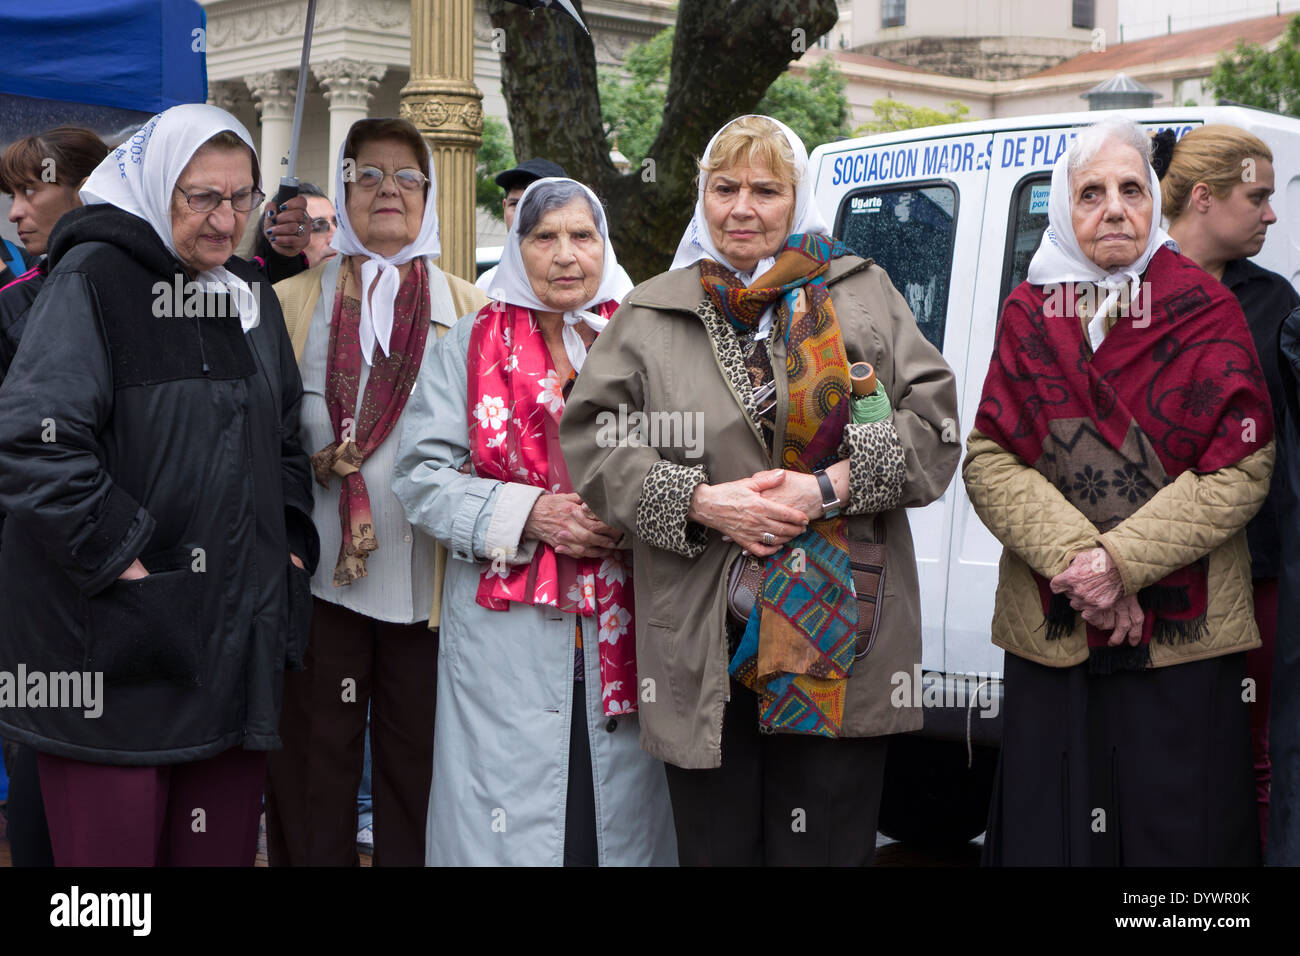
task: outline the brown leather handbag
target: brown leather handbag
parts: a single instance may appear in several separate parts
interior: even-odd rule
[[[865,657],[872,647],[878,630],[883,602],[886,559],[885,524],[882,516],[877,513],[873,526],[874,542],[849,540],[850,566],[858,603],[857,660]],[[729,573],[727,588],[728,620],[741,628],[745,627],[761,587],[765,559],[743,553],[733,561]]]

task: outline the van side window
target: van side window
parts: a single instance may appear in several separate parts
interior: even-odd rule
[[[921,186],[914,185],[867,188],[848,193],[840,205],[836,234],[856,255],[872,259],[884,269],[908,304],[924,336],[942,352],[951,272],[953,240],[957,197],[955,187],[945,183]]]
[[[1048,200],[1051,178],[1050,173],[1039,173],[1024,178],[1017,186],[1013,194],[1006,255],[1004,259],[1003,278],[999,302],[1004,302],[1007,296],[1026,279],[1028,266],[1046,228],[1048,219]]]

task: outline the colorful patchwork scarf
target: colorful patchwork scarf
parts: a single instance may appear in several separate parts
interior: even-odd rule
[[[497,301],[478,312],[470,337],[468,361],[469,442],[474,473],[481,477],[538,486],[551,493],[571,493],[573,489],[558,441],[558,425],[565,406],[564,387],[531,309]],[[599,667],[605,715],[612,716],[637,710],[634,608],[630,557],[618,550],[608,557],[580,559],[558,554],[550,545],[539,541],[530,565],[510,565],[495,560],[482,570],[476,603],[491,610],[508,611],[511,602],[554,607],[563,612],[598,618]],[[607,319],[618,306],[610,300],[594,310]]]
[[[1265,446],[1274,434],[1270,402],[1251,336],[1235,298],[1190,260],[1163,247],[1151,259],[1136,303],[1130,303],[1093,354],[1074,306],[1087,287],[1021,285],[1007,298],[998,327],[995,347],[974,427],[1047,477],[1103,534],[1139,510],[1157,491],[1187,469],[1206,474],[1232,464]],[[1108,633],[1087,627],[1091,668],[1095,673],[1144,668],[1149,662],[1149,644],[1195,641],[1206,631],[1207,563],[1202,559],[1137,592],[1146,617],[1141,644],[1108,648]],[[1059,639],[1075,630],[1075,614],[1064,595],[1052,595],[1047,580],[1037,576],[1048,638]]]
[[[366,563],[369,553],[377,549],[368,489],[360,470],[362,463],[386,438],[398,421],[418,376],[430,323],[430,301],[424,263],[417,258],[403,281],[394,304],[394,319],[388,355],[375,354],[359,409],[357,405],[360,373],[363,359],[359,336],[360,300],[352,289],[351,260],[342,262],[332,314],[324,395],[336,439],[311,457],[317,483],[327,488],[333,474],[342,479],[339,507],[342,539],[332,583],[337,588],[367,576]]]
[[[813,521],[807,530],[766,560],[761,593],[729,669],[733,675],[760,696],[760,725],[770,730],[836,737],[841,733],[846,686],[856,649],[857,601],[849,563],[845,518]],[[780,466],[808,474],[836,463],[844,427],[850,420],[850,384],[845,346],[824,277],[832,259],[850,253],[840,241],[823,236],[798,234],[790,236],[771,269],[746,289],[731,271],[710,260],[701,261],[701,279],[710,299],[738,332],[753,332],[767,307],[777,305],[772,335],[785,340],[789,406]]]

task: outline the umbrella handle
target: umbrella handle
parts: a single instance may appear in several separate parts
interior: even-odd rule
[[[295,177],[286,177],[281,179],[280,187],[272,201],[277,210],[287,201],[299,195],[299,180]]]

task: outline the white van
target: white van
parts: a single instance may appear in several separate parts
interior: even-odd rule
[[[962,440],[972,426],[991,354],[996,323],[1004,297],[1022,281],[1047,221],[1047,201],[1052,167],[1081,127],[1113,115],[1131,118],[1152,131],[1173,127],[1178,136],[1201,124],[1224,123],[1246,129],[1266,142],[1274,153],[1275,193],[1271,201],[1278,218],[1255,262],[1295,281],[1300,274],[1300,120],[1242,106],[1125,110],[1005,118],[881,134],[819,146],[809,158],[816,204],[833,230],[855,253],[881,264],[909,303],[925,336],[940,349],[957,376]],[[984,829],[1000,728],[1002,652],[989,637],[1001,547],[973,513],[959,473],[940,500],[910,513],[920,579],[926,698],[926,729],[891,744],[880,830],[899,839],[935,842],[972,838]]]

